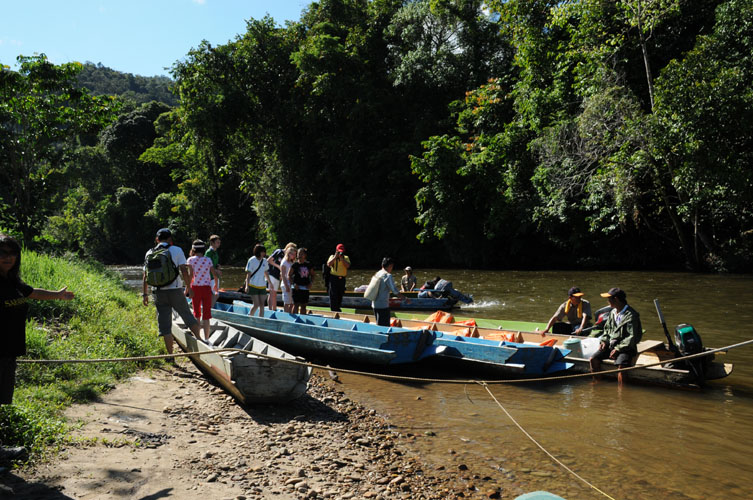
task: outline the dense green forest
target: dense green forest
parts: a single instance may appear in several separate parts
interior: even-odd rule
[[[0,72],[0,228],[20,234],[29,245],[63,248],[109,262],[139,262],[159,226],[171,226],[184,246],[195,236],[223,235],[222,260],[244,262],[257,240],[273,247],[292,241],[310,248],[311,261],[321,263],[338,242],[345,243],[356,267],[375,267],[387,253],[413,266],[526,267],[664,268],[750,272],[753,249],[753,0],[706,1],[678,0],[555,1],[535,0],[325,0],[308,5],[298,21],[280,25],[270,18],[247,20],[247,30],[225,45],[202,43],[171,67],[177,103],[134,103],[119,84],[104,92],[86,90],[92,78],[104,83],[110,70],[95,65],[51,65],[43,56],[25,57],[19,70]]]
[[[164,76],[153,76],[149,77],[120,72],[104,66],[100,63],[96,64],[86,61],[77,76],[78,84],[88,90],[93,95],[99,95],[118,96],[137,105],[144,104],[151,101],[158,101],[169,105],[173,107],[178,105],[177,96],[172,92],[173,80]]]

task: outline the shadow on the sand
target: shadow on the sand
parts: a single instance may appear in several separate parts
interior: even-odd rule
[[[321,401],[315,398],[310,395],[306,394],[293,401],[283,405],[245,405],[241,406],[246,413],[256,422],[260,424],[274,424],[288,422],[293,420],[303,422],[342,422],[348,419],[346,414],[333,409]]]
[[[42,483],[31,483],[27,482],[22,478],[12,473],[5,473],[0,476],[0,498],[15,498],[29,500],[73,500],[73,498],[66,495],[57,489]]]
[[[339,422],[347,420],[347,415],[332,408],[309,394],[305,394],[295,400],[279,404],[246,404],[236,401],[240,408],[244,410],[249,417],[259,424],[273,424],[291,421],[314,422]],[[171,370],[172,376],[196,382],[204,382],[221,391],[225,391],[222,387],[210,374],[206,374],[200,367],[186,363],[185,365],[179,364]]]

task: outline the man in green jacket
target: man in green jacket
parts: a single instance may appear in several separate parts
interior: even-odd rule
[[[627,304],[625,292],[618,288],[611,288],[608,292],[600,294],[607,299],[609,304],[612,309],[606,322],[603,331],[591,333],[591,337],[600,337],[599,350],[590,358],[591,372],[597,372],[601,370],[601,360],[608,358],[614,360],[614,364],[619,368],[625,368],[631,365],[637,353],[637,344],[642,336],[642,329],[639,313]],[[622,373],[618,373],[618,384],[623,385]]]

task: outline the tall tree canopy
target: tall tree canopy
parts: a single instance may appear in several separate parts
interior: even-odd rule
[[[749,270],[753,260],[752,99],[753,0],[570,0],[325,0],[309,4],[298,21],[280,25],[270,18],[248,20],[245,32],[222,46],[202,42],[171,68],[178,105],[92,97],[73,83],[78,65],[53,66],[42,57],[24,58],[21,72],[2,71],[0,113],[3,172],[1,225],[108,261],[139,260],[156,227],[169,225],[185,240],[221,233],[226,259],[243,261],[256,241],[278,246],[290,240],[309,247],[314,261],[323,261],[336,243],[345,242],[357,266],[375,267],[387,253],[413,265],[666,267],[717,270]],[[126,252],[125,232],[142,242]]]

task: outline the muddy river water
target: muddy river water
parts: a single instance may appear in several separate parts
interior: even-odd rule
[[[614,381],[594,383],[587,379],[557,383],[489,386],[499,404],[480,385],[404,384],[362,376],[341,374],[342,389],[386,416],[402,432],[416,436],[413,445],[429,463],[445,464],[449,471],[467,464],[491,481],[519,483],[526,492],[542,488],[570,499],[607,498],[563,469],[532,443],[504,412],[501,406],[542,446],[587,481],[614,498],[678,499],[753,498],[753,345],[718,356],[718,360],[736,364],[732,376],[711,383],[703,392],[627,385],[619,389]],[[452,281],[456,289],[475,297],[475,303],[453,314],[472,317],[545,322],[565,298],[569,286],[578,285],[596,310],[606,303],[597,294],[617,285],[627,292],[628,301],[641,315],[645,339],[663,340],[664,336],[652,300],[658,297],[671,332],[676,324],[689,323],[696,327],[706,346],[721,347],[753,339],[753,276],[650,272],[415,270],[420,283],[438,274]],[[244,281],[241,268],[224,268],[223,287],[236,288]],[[372,271],[353,271],[348,280],[348,289],[367,283]],[[138,283],[137,269],[119,268],[131,283]]]

